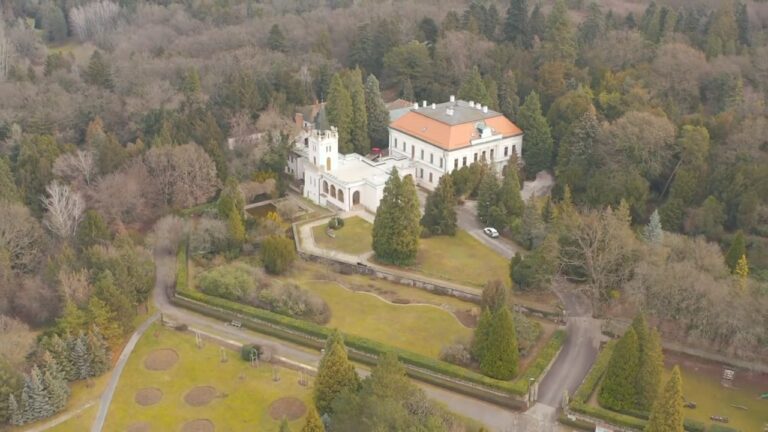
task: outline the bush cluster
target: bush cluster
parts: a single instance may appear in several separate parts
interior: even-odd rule
[[[328,228],[335,230],[336,230],[340,229],[344,227],[344,221],[345,220],[340,217],[336,216],[331,218],[328,222]]]

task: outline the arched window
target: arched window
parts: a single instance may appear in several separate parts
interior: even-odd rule
[[[330,190],[330,195],[335,198],[336,196],[336,189],[335,185],[331,185]]]
[[[324,180],[323,183],[323,193],[327,194],[329,191],[329,189],[327,181]]]
[[[339,189],[337,193],[337,199],[342,203],[344,203],[344,194],[342,189]]]
[[[360,203],[360,191],[355,191],[353,194],[352,201],[353,199],[353,205],[356,205]]]

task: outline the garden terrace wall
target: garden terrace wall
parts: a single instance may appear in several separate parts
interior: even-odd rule
[[[409,375],[415,378],[484,400],[515,409],[526,409],[528,404],[524,397],[527,393],[529,378],[540,379],[554,360],[565,340],[565,331],[557,330],[523,374],[513,381],[500,381],[452,364],[400,349],[365,338],[351,335],[344,335],[351,359],[367,364],[375,364],[382,353],[395,352],[404,364]],[[332,330],[319,325],[190,290],[188,284],[187,248],[181,247],[178,253],[175,292],[169,293],[169,299],[174,304],[226,321],[236,318],[246,327],[298,344],[318,349],[324,347],[326,338]]]

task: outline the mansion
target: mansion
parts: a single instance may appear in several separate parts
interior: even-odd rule
[[[523,131],[505,116],[473,101],[456,100],[452,95],[449,102],[438,104],[414,104],[409,108],[399,108],[390,112],[388,156],[375,155],[371,157],[356,154],[340,155],[338,151],[338,135],[334,127],[319,127],[315,123],[303,121],[303,115],[296,114],[303,130],[288,160],[287,172],[303,182],[303,196],[317,204],[336,208],[343,211],[362,208],[375,213],[383,193],[384,185],[394,166],[402,176],[411,175],[417,185],[432,191],[442,175],[481,160],[487,161],[500,173],[504,171],[510,157],[514,152],[521,161]]]

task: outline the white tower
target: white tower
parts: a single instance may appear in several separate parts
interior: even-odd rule
[[[316,130],[312,130],[309,137],[309,159],[310,163],[323,171],[329,172],[337,168],[338,162],[338,133],[335,127],[331,127],[331,130],[320,131]]]

